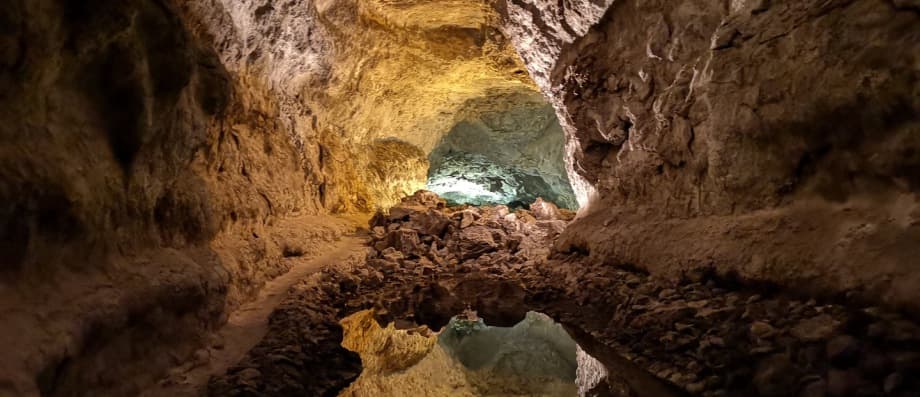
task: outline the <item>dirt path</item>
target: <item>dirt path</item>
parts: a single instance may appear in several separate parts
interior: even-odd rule
[[[364,238],[359,236],[347,236],[332,244],[326,252],[313,258],[294,258],[295,264],[289,272],[267,283],[255,300],[245,304],[231,314],[227,323],[213,335],[211,346],[198,351],[190,362],[172,369],[168,377],[142,395],[148,397],[168,396],[173,397],[202,396],[211,375],[223,374],[226,370],[240,361],[248,351],[264,337],[268,328],[268,319],[273,310],[281,303],[292,285],[327,265],[363,258],[365,254],[364,247]]]

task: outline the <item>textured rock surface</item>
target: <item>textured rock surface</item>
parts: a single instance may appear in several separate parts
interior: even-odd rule
[[[537,92],[491,97],[480,100],[479,107],[488,108],[473,119],[467,119],[456,124],[441,140],[431,153],[427,188],[436,192],[446,199],[458,204],[491,205],[502,204],[521,206],[541,196],[569,209],[577,209],[577,204],[566,173],[564,158],[564,136],[553,109]]]
[[[511,328],[485,328],[462,340],[456,340],[448,325],[437,336],[424,326],[398,330],[392,322],[385,329],[379,326],[372,310],[364,310],[343,318],[343,346],[361,355],[362,373],[350,386],[338,394],[342,397],[357,396],[502,396],[569,397],[575,395],[574,364],[575,344],[559,326],[544,316],[537,321],[535,314],[529,313],[523,322]],[[567,349],[572,353],[571,363],[558,355]]]
[[[428,165],[417,159],[420,151],[425,158],[457,122],[480,120],[480,114],[507,107],[502,98],[528,96],[533,99],[537,91],[514,50],[498,30],[498,14],[482,0],[446,0],[411,2],[339,0],[308,2],[290,0],[271,4],[254,0],[233,1],[197,0],[184,4],[190,19],[199,21],[197,27],[217,45],[222,62],[249,82],[281,98],[279,127],[289,130],[306,154],[312,167],[321,171],[316,183],[321,184],[325,206],[341,211],[370,210],[388,207],[424,185]],[[374,164],[380,156],[412,158],[415,163],[399,169]],[[403,181],[398,183],[379,183],[393,179]],[[395,140],[402,144],[380,145]]]
[[[920,228],[917,195],[920,86],[918,14],[912,6],[884,0],[802,1],[615,1],[610,5],[582,2],[560,3],[539,0],[501,3],[505,30],[543,91],[551,97],[567,135],[570,175],[586,214],[570,227],[559,248],[589,251],[597,261],[637,265],[660,274],[676,275],[691,268],[714,266],[722,274],[735,273],[746,279],[775,282],[813,292],[836,294],[854,290],[870,299],[918,310],[916,261]]]
[[[807,393],[908,393],[916,389],[916,327],[889,309],[919,314],[920,154],[918,60],[920,37],[916,0],[639,1],[320,0],[316,1],[214,0],[13,0],[0,3],[0,307],[3,317],[0,393],[18,395],[133,395],[163,369],[189,357],[204,332],[290,265],[284,257],[310,254],[351,227],[323,214],[397,207],[374,220],[372,257],[367,266],[331,271],[304,286],[274,320],[273,334],[250,361],[261,363],[230,374],[215,385],[262,393],[322,395],[357,375],[355,357],[341,354],[335,321],[354,309],[378,305],[398,314],[421,308],[419,322],[437,322],[471,296],[494,306],[493,317],[509,321],[522,313],[524,299],[587,331],[636,365],[699,395],[731,391],[768,395],[797,387]],[[504,121],[526,119],[513,112],[543,106],[534,93],[547,95],[565,135],[566,172],[584,209],[572,225],[537,206],[531,211],[449,209],[428,194],[399,200],[425,183],[429,157],[442,144],[537,169],[549,186],[561,184],[559,167],[542,161],[561,157],[558,146],[543,140],[514,153],[465,138],[452,142],[452,130],[480,125],[517,135]],[[749,288],[766,286],[806,297],[755,299]],[[575,258],[539,267],[560,232],[555,252]],[[298,331],[305,318],[320,318],[314,335]],[[500,283],[462,283],[479,274]],[[292,358],[294,370],[264,352]],[[520,109],[500,104],[515,97]],[[374,290],[392,279],[392,290]]]
[[[437,338],[433,338],[429,330],[422,329],[417,332],[409,332],[405,330],[397,330],[393,324],[389,324],[386,328],[382,328],[375,319],[372,311],[363,311],[354,314],[342,320],[343,332],[342,346],[361,355],[363,371],[368,374],[386,374],[404,370],[414,365],[430,353],[437,343]]]
[[[609,376],[587,395],[618,396],[787,396],[808,395],[853,396],[876,395],[911,396],[919,390],[918,378],[920,327],[904,316],[878,307],[801,299],[774,289],[753,290],[709,272],[693,272],[678,281],[655,277],[634,268],[617,268],[574,254],[547,260],[548,250],[524,247],[546,247],[558,234],[528,233],[516,244],[509,238],[500,250],[462,261],[463,250],[452,244],[463,221],[457,216],[443,234],[426,235],[410,220],[377,218],[390,230],[411,229],[420,234],[420,240],[435,247],[423,255],[390,247],[370,249],[367,262],[328,270],[305,281],[276,314],[287,321],[272,327],[267,338],[236,369],[212,382],[212,396],[249,395],[270,396],[274,390],[328,390],[348,380],[338,376],[299,379],[270,376],[247,378],[243,375],[252,367],[273,374],[286,370],[292,361],[296,372],[325,374],[352,370],[326,364],[330,353],[323,351],[322,360],[297,353],[314,347],[314,340],[335,341],[336,333],[306,336],[294,330],[326,328],[329,317],[305,314],[302,307],[314,307],[316,301],[336,308],[342,316],[373,307],[384,322],[418,323],[437,329],[470,304],[487,321],[511,326],[521,320],[529,309],[544,312],[561,322],[581,347],[603,364]],[[544,230],[545,226],[522,211],[507,215],[502,207],[476,209],[450,208],[442,210],[451,214],[480,213],[471,227],[484,227],[509,236],[518,228]],[[406,200],[414,206],[427,195]],[[372,244],[383,240],[372,236]]]
[[[0,58],[0,226],[0,310],[4,326],[0,332],[4,354],[0,364],[0,395],[133,395],[161,371],[191,355],[205,330],[224,320],[225,311],[253,295],[264,281],[289,269],[284,256],[312,255],[320,241],[330,240],[352,228],[347,222],[325,219],[318,191],[311,185],[318,175],[304,164],[304,156],[279,123],[279,102],[226,69],[208,41],[191,34],[177,9],[167,2],[142,0],[93,2],[14,0],[0,4]]]

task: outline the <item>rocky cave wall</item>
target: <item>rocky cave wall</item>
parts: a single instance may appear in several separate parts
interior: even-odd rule
[[[226,311],[252,296],[264,281],[286,270],[284,255],[310,250],[310,241],[334,238],[348,227],[317,216],[329,212],[369,211],[386,206],[425,183],[429,156],[457,124],[489,118],[497,98],[543,94],[553,105],[565,135],[566,170],[583,211],[561,237],[557,250],[590,253],[591,259],[675,276],[702,266],[724,276],[775,283],[800,291],[884,303],[918,312],[920,218],[916,197],[920,174],[918,4],[910,0],[754,1],[661,0],[577,1],[408,1],[108,0],[91,4],[74,0],[13,0],[0,4],[0,152],[0,234],[4,359],[0,364],[0,392],[62,394],[69,390],[131,391],[189,352],[205,329],[221,322]]]
[[[806,293],[890,304],[916,312],[920,272],[915,259],[920,252],[920,208],[917,200],[920,135],[920,84],[918,10],[917,2],[875,0],[797,1],[633,1],[560,3],[537,0],[498,2],[505,29],[541,90],[551,98],[566,133],[569,172],[584,207],[580,219],[570,226],[556,248],[590,253],[597,261],[641,267],[657,274],[677,276],[691,269],[713,269],[722,276],[777,284]]]
[[[87,2],[66,0],[12,1],[0,4],[0,121],[0,197],[3,203],[0,209],[0,306],[4,357],[0,364],[0,395],[64,395],[102,390],[117,394],[131,394],[196,349],[205,330],[224,321],[226,311],[251,298],[265,281],[289,269],[284,256],[309,254],[316,241],[332,239],[348,230],[348,223],[317,217],[323,212],[321,156],[292,138],[289,119],[295,112],[260,76],[227,69],[215,49],[221,46],[187,28],[191,23],[172,2],[148,0]]]
[[[199,30],[217,44],[220,59],[231,70],[262,78],[262,83],[282,98],[285,125],[307,153],[320,153],[325,207],[341,212],[365,211],[386,208],[425,185],[429,154],[458,121],[477,120],[480,113],[493,110],[499,101],[490,98],[532,95],[538,91],[507,39],[498,31],[498,14],[485,1],[353,1],[284,2],[200,0],[185,2],[184,8]],[[395,156],[407,161],[394,169],[391,163],[378,160]]]
[[[0,85],[2,89],[0,182],[3,266],[0,274],[5,355],[0,365],[0,392],[63,395],[73,391],[130,394],[157,378],[162,370],[189,356],[206,330],[224,321],[227,311],[254,296],[264,282],[290,268],[286,257],[312,254],[319,241],[334,239],[351,228],[346,222],[322,217],[325,213],[370,211],[387,205],[425,185],[429,153],[454,124],[493,110],[499,97],[536,95],[537,90],[508,41],[498,32],[498,14],[484,2],[454,1],[422,2],[139,0],[86,3],[73,0],[14,1],[0,5]]]

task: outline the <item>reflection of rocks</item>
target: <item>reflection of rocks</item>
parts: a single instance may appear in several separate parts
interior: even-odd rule
[[[436,343],[436,339],[423,327],[411,333],[403,330],[397,331],[393,323],[385,328],[381,328],[373,316],[373,311],[362,311],[348,317],[341,322],[344,335],[342,346],[361,355],[363,373],[375,374],[380,373],[385,374],[403,370],[415,364],[429,353]]]
[[[360,375],[339,397],[414,396],[461,396],[475,397],[492,396],[569,397],[575,395],[575,344],[560,326],[545,316],[530,312],[524,321],[511,328],[479,327],[475,330],[462,329],[463,337],[458,334],[455,323],[451,323],[437,337],[424,326],[399,329],[392,323],[382,329],[375,320],[371,310],[363,310],[343,319],[344,335],[343,346],[360,354],[364,369]],[[570,352],[571,357],[567,357],[564,352]]]
[[[263,355],[267,348],[278,353],[304,344],[289,329],[315,329],[314,321],[333,321],[331,317],[298,316],[294,308],[324,304],[336,308],[339,318],[363,308],[375,308],[380,319],[386,322],[402,319],[437,328],[471,304],[488,323],[509,326],[519,322],[528,310],[539,311],[586,333],[624,358],[649,379],[638,376],[617,377],[617,370],[596,388],[607,395],[669,396],[668,383],[697,396],[840,396],[873,395],[910,396],[919,391],[920,347],[915,343],[920,334],[912,321],[881,309],[797,299],[775,292],[758,294],[705,272],[688,273],[679,281],[662,280],[634,269],[600,264],[577,254],[548,258],[550,246],[566,220],[537,220],[531,211],[520,210],[509,213],[506,207],[446,208],[431,193],[420,192],[393,209],[402,217],[377,215],[367,262],[350,267],[329,268],[301,284],[276,315],[292,319],[292,323],[273,325],[268,337],[242,362],[240,369],[260,364],[260,371],[274,371],[278,365]],[[215,381],[212,395],[222,395],[243,386],[240,373],[232,373]],[[437,234],[427,234],[414,217],[448,218],[448,224]],[[388,232],[417,234],[419,246],[392,245]],[[277,387],[278,380],[265,376],[244,381],[262,387]],[[303,374],[324,363],[309,358],[296,366]],[[336,343],[336,334],[325,334],[319,340]]]

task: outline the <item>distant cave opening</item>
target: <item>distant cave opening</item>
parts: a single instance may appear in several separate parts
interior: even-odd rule
[[[564,160],[564,135],[553,108],[539,95],[517,93],[486,100],[503,102],[463,118],[453,126],[429,155],[428,189],[438,194],[451,205],[507,205],[512,208],[526,207],[540,197],[563,208],[577,210],[578,205],[566,172]]]

